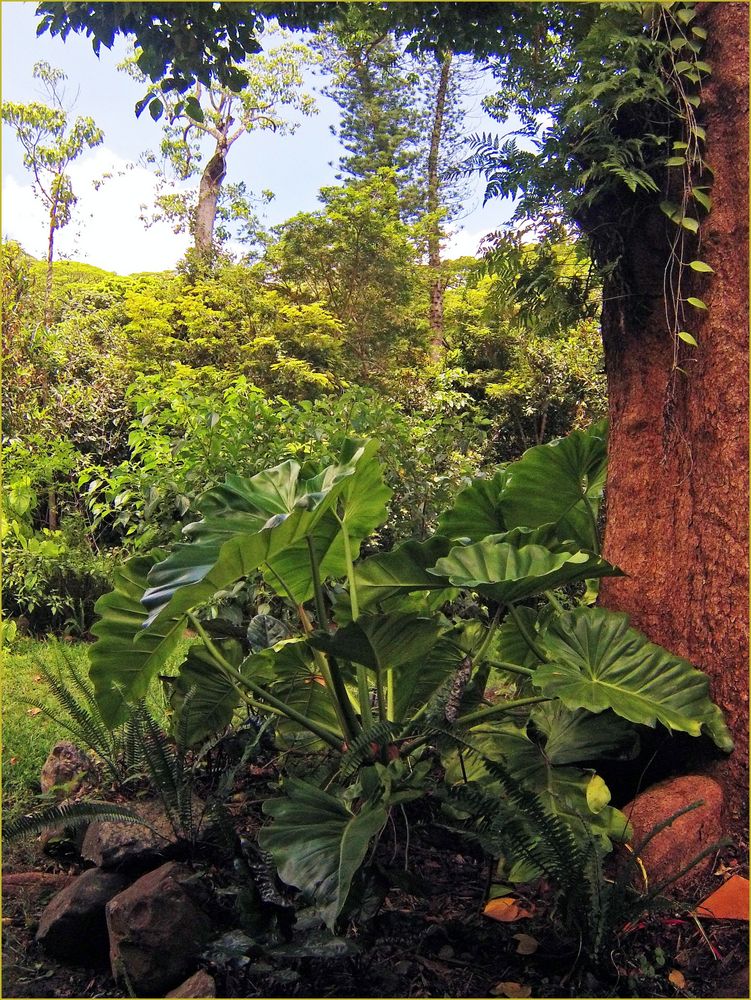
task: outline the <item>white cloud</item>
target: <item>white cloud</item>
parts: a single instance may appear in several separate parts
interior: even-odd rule
[[[189,245],[189,237],[175,234],[168,224],[160,223],[146,229],[140,218],[142,205],[152,206],[155,194],[155,178],[150,171],[120,157],[105,147],[99,147],[70,167],[71,182],[78,199],[71,223],[56,234],[55,244],[56,256],[80,260],[123,275],[138,271],[158,271],[174,267]],[[19,241],[28,252],[38,257],[46,257],[47,223],[44,205],[34,196],[30,183],[21,183],[10,174],[3,178],[2,232],[4,236]],[[93,184],[107,173],[113,175],[96,191]]]
[[[487,235],[488,229],[473,231],[459,229],[451,234],[445,242],[443,250],[443,256],[448,259],[453,259],[466,256],[479,257],[480,253],[478,248],[482,240]]]

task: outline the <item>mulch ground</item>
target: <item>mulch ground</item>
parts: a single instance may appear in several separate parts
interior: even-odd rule
[[[528,902],[535,906],[533,916],[503,924],[482,916],[488,881],[488,865],[479,853],[440,844],[428,828],[414,830],[409,856],[410,877],[420,882],[419,894],[406,888],[391,890],[378,914],[363,928],[350,927],[345,939],[304,955],[307,933],[302,919],[284,947],[244,959],[204,963],[216,979],[219,997],[748,997],[747,925],[736,921],[696,920],[688,914],[691,906],[721,884],[723,876],[709,872],[686,900],[665,911],[648,916],[619,934],[606,961],[596,968],[585,965],[574,943],[556,936],[544,895]],[[76,866],[38,857],[36,868],[42,875],[37,884],[19,885],[19,878],[9,878],[4,900],[3,997],[126,997],[104,968],[67,968],[47,958],[33,941],[41,909],[59,887],[51,876],[75,875]],[[712,870],[741,871],[734,851],[718,857]],[[28,863],[28,855],[5,854],[4,876]]]

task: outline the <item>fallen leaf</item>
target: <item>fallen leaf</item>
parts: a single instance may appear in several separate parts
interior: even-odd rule
[[[534,913],[534,909],[527,908],[518,900],[513,897],[502,897],[490,900],[486,903],[483,914],[491,919],[502,922],[511,922],[520,919],[524,919],[532,917]]]
[[[10,764],[13,765],[17,764],[18,760],[18,758],[14,756],[10,758]]]
[[[489,992],[494,996],[503,996],[511,998],[527,998],[531,996],[532,990],[530,986],[525,986],[517,982],[509,981],[497,983]]]
[[[33,680],[36,684],[42,681],[42,675],[40,674],[36,674],[38,675],[34,675]]]
[[[734,875],[696,907],[695,914],[703,918],[749,921],[749,882],[745,877]]]
[[[521,933],[513,935],[514,939],[518,942],[516,950],[516,953],[522,955],[531,955],[535,953],[539,946],[538,941],[530,935]]]
[[[676,969],[672,969],[668,976],[669,981],[676,989],[683,990],[686,988],[686,979],[682,972]]]
[[[26,714],[32,717],[39,715],[42,711],[42,709],[35,707],[28,709]]]
[[[13,920],[13,918],[9,917],[3,917],[2,920],[2,926],[8,926],[12,924]]]

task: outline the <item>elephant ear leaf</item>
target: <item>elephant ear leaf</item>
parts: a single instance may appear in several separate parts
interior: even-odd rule
[[[169,688],[169,703],[175,714],[176,722],[187,746],[194,746],[223,729],[232,721],[233,716],[241,701],[237,688],[216,666],[211,656],[202,644],[198,643],[190,647],[186,658],[180,666],[178,676],[164,679]],[[216,644],[225,659],[237,667],[241,664],[244,655],[242,645],[236,640],[219,640]]]
[[[529,449],[520,459],[507,468],[507,479],[500,505],[507,527],[527,526],[536,527],[543,524],[554,523],[561,540],[572,539],[584,548],[599,552],[599,542],[596,523],[607,470],[607,423],[604,419],[585,430],[575,430],[565,438]]]
[[[183,634],[185,618],[179,614],[165,618],[152,628],[144,629],[147,614],[141,600],[147,587],[147,576],[154,562],[152,557],[136,557],[126,562],[115,574],[113,591],[100,598],[94,608],[100,618],[91,629],[97,640],[89,650],[90,674],[99,708],[106,723],[112,728],[128,719],[130,705],[146,695],[152,678],[174,650]]]
[[[507,474],[502,468],[491,479],[477,478],[457,495],[454,506],[443,513],[439,519],[437,533],[447,538],[465,543],[476,542],[489,535],[501,533],[507,529],[500,507],[500,499],[506,482]]]
[[[261,830],[258,838],[260,847],[271,854],[283,881],[302,890],[320,910],[326,925],[332,930],[347,901],[353,879],[363,864],[371,842],[387,822],[387,811],[382,804],[365,803],[358,813],[353,813],[340,799],[299,779],[289,778],[285,783],[283,796],[268,800],[263,807],[265,813],[272,817],[273,822]]]
[[[596,714],[610,708],[625,720],[654,727],[658,721],[669,729],[697,736],[704,730],[722,750],[729,751],[733,745],[721,711],[709,698],[707,677],[685,660],[652,643],[641,633],[631,627],[627,615],[598,608],[580,608],[562,615],[551,623],[542,639],[542,644],[551,661],[536,669],[532,682],[546,695],[559,698],[570,709],[583,708]]]
[[[186,611],[208,601],[217,591],[263,568],[274,588],[284,581],[284,591],[300,604],[312,595],[313,585],[308,553],[308,540],[313,545],[322,575],[335,576],[345,574],[343,531],[348,530],[352,549],[385,518],[385,504],[390,492],[380,480],[380,467],[374,456],[378,442],[349,441],[342,462],[305,479],[298,463],[288,461],[248,479],[232,476],[202,497],[198,506],[205,518],[186,527],[185,535],[193,541],[176,545],[167,559],[153,567],[143,602],[149,611],[148,624],[164,616]],[[346,523],[343,528],[334,513],[339,503]]]
[[[518,532],[510,532],[505,535],[492,536],[472,545],[455,547],[428,572],[445,577],[456,586],[474,589],[485,596],[504,604],[510,604],[565,584],[593,577],[617,574],[621,572],[593,553],[578,550],[575,545],[557,545],[554,551],[540,544],[525,544],[522,538],[519,546],[503,539]]]

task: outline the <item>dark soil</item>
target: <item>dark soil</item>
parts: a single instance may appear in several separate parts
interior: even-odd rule
[[[618,933],[607,960],[597,967],[588,964],[573,940],[566,940],[557,932],[544,886],[526,900],[534,915],[511,923],[499,923],[482,915],[488,883],[488,864],[478,851],[441,844],[440,830],[417,826],[413,829],[404,888],[391,890],[376,917],[333,940],[301,910],[286,942],[283,935],[244,956],[231,956],[232,949],[216,951],[202,963],[215,978],[219,997],[474,997],[513,995],[539,997],[747,997],[748,945],[745,923],[696,920],[687,912],[732,873],[742,871],[735,852],[726,849],[713,866],[725,874],[707,874],[690,896]],[[66,968],[48,959],[33,941],[40,913],[55,889],[15,891],[4,907],[3,997],[122,997],[126,995],[103,968]],[[37,870],[75,873],[76,867],[37,857]],[[208,865],[205,876],[216,884],[227,884],[227,872]],[[29,857],[6,855],[5,872],[24,867]],[[685,988],[677,989],[667,977],[676,969],[685,979]],[[525,945],[535,949],[532,954],[519,954]],[[253,827],[255,817],[247,815],[246,826]]]

